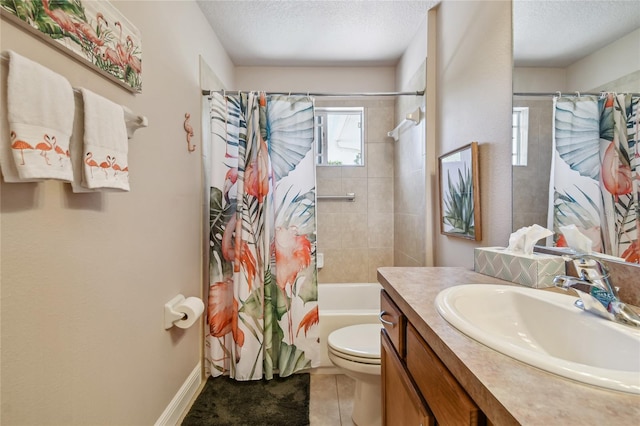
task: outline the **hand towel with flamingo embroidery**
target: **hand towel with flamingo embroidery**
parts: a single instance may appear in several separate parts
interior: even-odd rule
[[[20,181],[29,181],[45,179],[56,179],[69,182],[73,180],[73,173],[70,160],[69,147],[69,140],[72,130],[75,106],[72,87],[64,77],[39,64],[9,50],[9,70],[7,78],[7,113],[9,125],[9,147]],[[6,138],[2,138],[2,158],[7,153]],[[11,169],[3,164],[3,173],[6,182]]]
[[[128,139],[123,107],[109,100],[86,89],[81,89],[84,106],[84,137],[82,186],[91,189],[117,189],[129,192],[128,161]]]

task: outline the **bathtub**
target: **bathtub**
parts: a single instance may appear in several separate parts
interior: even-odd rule
[[[378,318],[380,310],[380,292],[382,288],[379,283],[331,283],[329,284],[318,284],[319,318],[320,360],[319,366],[313,370],[313,373],[335,374],[339,371],[331,362],[328,356],[327,337],[334,330],[351,325],[367,323],[380,323]]]

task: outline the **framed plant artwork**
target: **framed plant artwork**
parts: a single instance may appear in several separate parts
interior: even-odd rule
[[[142,81],[142,52],[140,31],[107,0],[20,0],[0,0],[0,13],[3,18],[67,54],[109,80],[134,93],[141,93]]]
[[[479,182],[478,159],[478,142],[474,142],[439,157],[440,207],[440,225],[442,234],[478,241],[482,239],[481,228]]]

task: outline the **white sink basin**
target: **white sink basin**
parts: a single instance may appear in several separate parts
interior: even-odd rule
[[[612,322],[583,311],[573,306],[576,297],[535,289],[502,285],[467,284],[449,288],[439,293],[436,299],[436,309],[451,325],[470,337],[497,351],[528,364],[561,376],[600,387],[640,395],[640,330]]]

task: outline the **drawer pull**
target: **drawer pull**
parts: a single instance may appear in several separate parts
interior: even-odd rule
[[[389,313],[385,311],[381,311],[379,315],[379,320],[384,324],[392,326],[395,326],[396,324],[390,321],[388,321],[384,319],[383,318],[384,315],[388,315]]]

